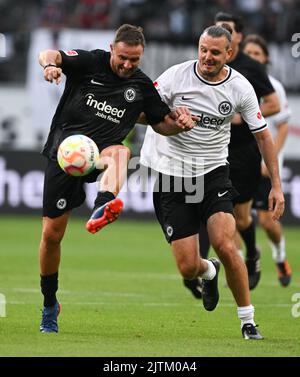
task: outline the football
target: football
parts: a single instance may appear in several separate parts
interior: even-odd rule
[[[97,160],[99,159],[99,151],[97,146],[95,142],[90,138],[84,135],[72,135],[63,140],[59,146],[57,156],[58,163],[64,172],[70,175],[75,176],[84,176],[92,172],[96,167]]]

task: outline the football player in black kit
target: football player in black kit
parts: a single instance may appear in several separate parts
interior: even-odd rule
[[[141,28],[126,24],[118,29],[108,52],[99,49],[91,51],[77,50],[64,51],[48,50],[40,53],[39,62],[44,70],[45,81],[60,83],[62,73],[66,74],[66,85],[52,121],[50,132],[43,151],[48,160],[45,176],[43,202],[43,224],[40,248],[40,262],[41,290],[44,297],[44,306],[40,328],[41,332],[58,332],[57,317],[60,311],[60,305],[56,297],[58,286],[58,272],[60,260],[60,244],[65,232],[69,216],[72,209],[81,205],[85,201],[84,182],[95,182],[100,172],[95,171],[84,177],[72,177],[64,173],[57,164],[56,155],[59,144],[68,136],[75,134],[83,134],[93,139],[99,148],[100,156],[98,167],[104,171],[92,215],[86,226],[89,232],[94,233],[117,218],[122,209],[123,203],[116,197],[126,177],[128,161],[130,157],[130,150],[121,143],[134,126],[140,114],[144,113],[148,122],[155,131],[165,135],[169,135],[188,130],[194,126],[194,118],[190,116],[188,110],[181,108],[180,112],[172,111],[160,98],[151,80],[138,68],[145,46],[145,40]]]
[[[231,140],[229,146],[229,154],[228,159],[230,166],[230,178],[234,187],[236,188],[240,195],[234,200],[234,213],[238,230],[241,235],[246,247],[246,263],[249,281],[249,288],[254,289],[258,283],[261,275],[260,264],[260,253],[256,246],[255,228],[255,224],[251,214],[252,203],[257,188],[261,178],[261,156],[256,142],[243,119],[237,113],[231,125]],[[229,25],[233,31],[231,46],[233,50],[233,55],[227,65],[233,68],[246,77],[253,87],[259,101],[262,115],[266,117],[276,113],[280,111],[280,106],[278,98],[262,64],[259,63],[245,54],[240,48],[240,44],[243,38],[242,32],[244,27],[242,19],[238,16],[227,13],[220,12],[215,15],[215,24],[221,26],[225,24]],[[201,256],[206,259],[210,245],[205,226],[202,223],[199,234]],[[196,279],[190,281],[184,280],[184,285],[192,291],[193,295],[197,298],[201,298],[201,281]]]

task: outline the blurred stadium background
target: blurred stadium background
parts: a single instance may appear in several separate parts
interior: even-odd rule
[[[102,294],[102,302],[108,298],[114,313],[133,313],[141,302],[138,312],[123,321],[118,317],[111,317],[110,306],[103,309],[101,316],[104,322],[99,325],[104,332],[103,342],[97,343],[91,334],[96,330],[91,322],[88,336],[79,328],[80,318],[67,308],[64,319],[67,330],[63,343],[53,345],[53,350],[44,339],[40,349],[26,348],[19,338],[25,339],[28,334],[26,325],[32,326],[33,333],[37,331],[40,314],[37,309],[41,304],[36,256],[40,235],[40,219],[42,199],[44,158],[39,154],[49,128],[63,86],[50,85],[43,80],[43,74],[37,60],[38,52],[48,48],[72,49],[77,48],[89,49],[100,48],[107,49],[117,27],[126,22],[144,27],[147,45],[142,65],[143,70],[153,79],[173,64],[197,57],[197,42],[199,34],[205,27],[211,25],[216,12],[222,10],[241,14],[246,22],[245,34],[255,32],[265,37],[270,44],[271,60],[270,72],[283,83],[287,91],[292,113],[282,185],[286,196],[286,212],[283,219],[284,224],[291,227],[286,237],[294,270],[294,284],[282,293],[274,293],[277,305],[276,314],[279,325],[286,336],[281,343],[269,343],[267,351],[260,347],[247,351],[239,349],[243,343],[230,344],[227,336],[238,328],[237,320],[232,326],[227,322],[222,331],[224,345],[209,343],[219,356],[225,354],[257,355],[261,353],[268,355],[300,355],[299,346],[295,347],[296,323],[291,321],[289,330],[282,326],[290,320],[291,295],[299,289],[298,269],[300,199],[300,0],[294,0],[82,0],[0,0],[0,238],[4,241],[0,247],[0,291],[8,297],[8,327],[4,328],[0,320],[0,329],[9,341],[0,347],[0,355],[40,355],[44,353],[51,355],[79,355],[81,350],[84,355],[158,355],[212,355],[205,345],[211,335],[199,325],[204,332],[203,352],[197,348],[199,340],[192,323],[199,309],[188,293],[179,288],[181,283],[170,255],[164,253],[167,249],[157,223],[125,223],[126,216],[140,220],[153,219],[152,192],[142,193],[138,186],[132,192],[124,190],[121,195],[125,203],[125,212],[116,227],[112,226],[104,237],[104,247],[97,258],[94,254],[96,241],[84,233],[84,222],[76,220],[70,227],[70,233],[64,244],[65,261],[63,266],[61,298],[73,308],[83,303],[78,315],[84,316],[84,300],[96,302]],[[259,305],[264,306],[263,317],[270,319],[273,301],[265,301],[271,287],[278,285],[268,249],[266,271],[262,283],[255,293]],[[145,129],[139,125],[129,139],[134,154],[138,156]],[[235,311],[231,296],[223,290],[226,298],[221,311],[213,317],[221,324],[221,312],[225,309],[225,318],[235,316]],[[87,216],[92,206],[95,192],[93,185],[88,185],[86,204],[76,213]],[[153,319],[143,324],[150,327],[140,330],[141,321],[154,306]],[[71,345],[81,331],[81,344],[76,354]],[[19,319],[18,309],[24,300],[29,306]],[[277,323],[268,324],[267,332],[278,334]],[[188,318],[190,328],[187,332],[180,325],[182,318]],[[166,324],[167,331],[159,328],[151,333],[158,320]],[[201,310],[201,320],[209,324],[209,316]],[[269,248],[261,232],[258,236],[263,246]],[[117,249],[119,240],[125,241],[124,250]],[[81,296],[67,295],[73,289],[77,289]],[[26,340],[33,343],[39,341],[34,334]],[[170,317],[178,321],[175,333]],[[113,335],[105,327],[105,322],[114,329]],[[174,318],[174,308],[171,303],[175,301],[177,313]],[[88,265],[82,250],[90,257]],[[127,319],[132,321],[128,328],[124,325]],[[115,326],[123,328],[121,336]],[[125,292],[136,292],[131,298]],[[120,343],[124,342],[124,349],[117,348]],[[92,346],[99,347],[98,354]],[[91,286],[87,282],[92,275]],[[35,321],[29,325],[29,317]],[[111,336],[117,340],[113,345]],[[148,337],[147,342],[143,342],[143,337]],[[121,260],[127,258],[128,265]],[[113,295],[120,290],[120,296]],[[161,289],[163,283],[167,291]],[[77,286],[71,284],[75,279]]]

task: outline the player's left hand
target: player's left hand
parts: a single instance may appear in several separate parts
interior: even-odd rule
[[[187,131],[191,130],[195,125],[195,121],[191,115],[182,114],[176,119],[176,123],[177,127],[181,128],[182,130]]]
[[[178,107],[172,111],[172,116],[175,121],[176,125],[184,131],[188,131],[192,129],[195,125],[195,122],[199,120],[199,117],[196,116],[191,114],[189,109],[186,107]]]
[[[272,218],[274,221],[279,220],[279,219],[283,214],[284,213],[285,201],[283,193],[281,189],[272,187],[272,188],[269,195],[268,201],[269,211],[272,211]]]

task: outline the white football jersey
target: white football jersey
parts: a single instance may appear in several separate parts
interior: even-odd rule
[[[276,137],[277,133],[277,128],[281,123],[286,122],[290,119],[291,113],[287,99],[286,93],[284,88],[282,84],[276,79],[273,76],[269,75],[269,78],[275,91],[278,96],[280,105],[280,112],[266,118],[270,131],[273,137]]]
[[[226,66],[227,74],[226,78],[219,82],[210,82],[202,78],[197,71],[197,60],[192,60],[172,67],[165,71],[156,81],[155,85],[162,99],[172,108],[183,106],[188,107],[192,114],[197,115],[200,119],[192,130],[171,136],[163,136],[153,131],[151,127],[148,126],[141,152],[141,163],[155,170],[165,174],[184,177],[199,176],[227,163],[228,149],[230,138],[230,123],[235,113],[239,111],[253,133],[261,131],[268,127],[262,116],[253,87],[245,77],[230,67]]]
[[[276,138],[278,131],[278,127],[283,123],[288,122],[291,116],[291,112],[289,106],[285,90],[282,84],[276,79],[273,76],[269,75],[269,78],[275,91],[278,96],[280,105],[280,112],[266,118],[267,123],[273,138]],[[283,147],[278,154],[279,168],[281,174],[283,163],[284,158],[283,151],[284,153]]]

